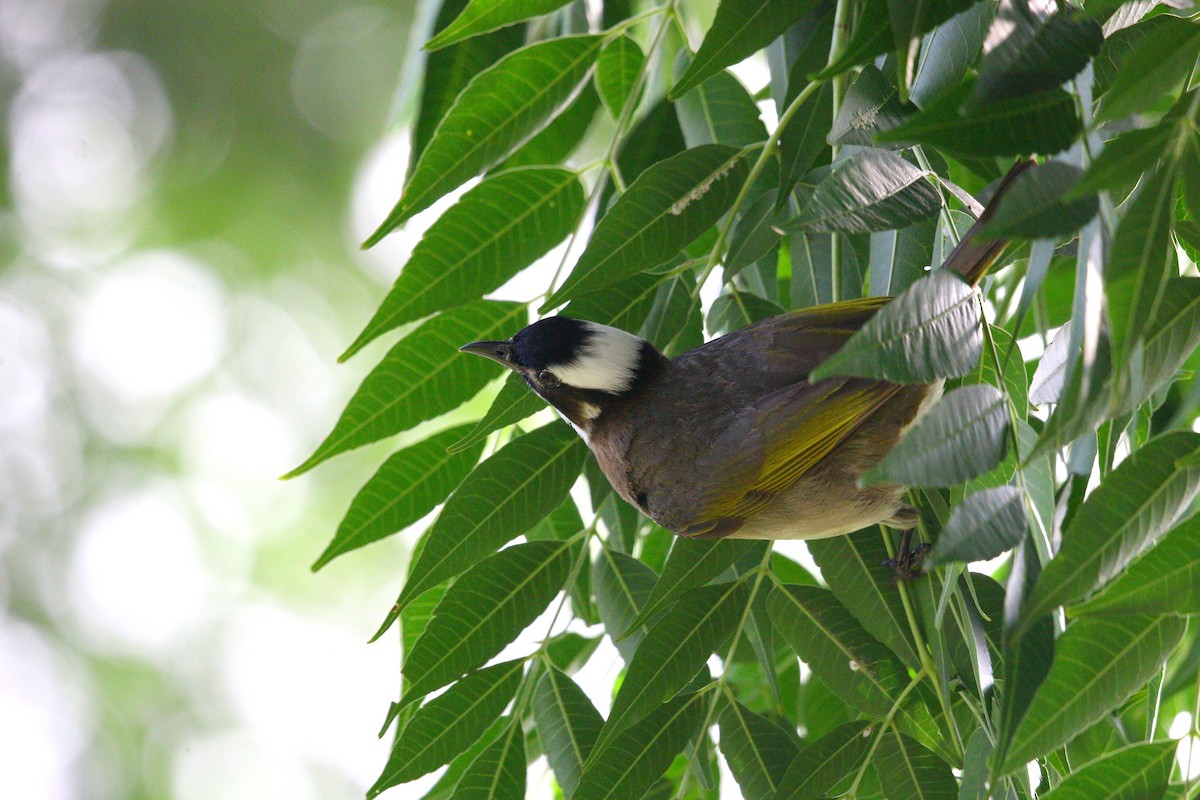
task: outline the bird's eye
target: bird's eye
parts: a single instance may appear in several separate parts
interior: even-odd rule
[[[558,377],[549,370],[541,370],[538,374],[538,380],[543,386],[551,388],[558,387],[561,383]]]

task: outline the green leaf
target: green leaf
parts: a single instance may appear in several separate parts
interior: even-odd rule
[[[597,745],[601,751],[622,731],[643,718],[652,710],[673,697],[693,679],[722,642],[730,636],[741,618],[749,598],[750,588],[746,580],[692,589],[651,628],[636,650]]]
[[[889,725],[883,732],[873,757],[873,762],[886,798],[890,800],[958,800],[958,786],[948,764],[934,754]]]
[[[972,562],[992,559],[1014,547],[1020,540],[1025,531],[1026,521],[1022,492],[1015,487],[1006,485],[975,492],[955,508],[930,557],[930,564],[937,565],[953,562]]]
[[[996,12],[991,2],[978,2],[939,26],[924,39],[909,92],[911,102],[922,108],[948,88],[959,83],[976,60]]]
[[[1086,195],[1075,200],[1065,201],[1082,174],[1080,168],[1058,161],[1051,161],[1033,167],[1016,178],[995,209],[995,215],[980,232],[981,236],[1003,238],[1011,237],[1044,238],[1073,234],[1093,217],[1099,211],[1096,195]]]
[[[1200,487],[1200,466],[1180,469],[1176,462],[1200,450],[1200,434],[1189,432],[1172,432],[1156,437],[1126,459],[1092,492],[1064,531],[1062,547],[1042,572],[1027,605],[1028,619],[1034,619],[1061,605],[1076,601],[1103,585],[1167,530],[1189,505]]]
[[[1142,38],[1138,39],[1122,62],[1111,84],[1103,95],[1095,117],[1097,122],[1104,122],[1149,109],[1167,93],[1173,91],[1186,76],[1200,54],[1200,26],[1187,19],[1168,17],[1156,23]]]
[[[890,482],[905,485],[934,486],[953,486],[985,473],[1000,462],[1005,453],[1009,418],[1004,396],[990,384],[964,385],[948,393],[918,422],[903,437],[878,465],[861,478],[864,483]]]
[[[470,448],[481,442],[490,434],[499,429],[519,422],[546,408],[545,401],[531,391],[522,378],[515,373],[510,373],[484,416],[461,438],[449,446],[449,452],[454,453]]]
[[[865,722],[850,722],[839,726],[815,741],[804,746],[790,763],[778,789],[776,800],[818,800],[834,787],[859,764],[869,747],[872,730]]]
[[[425,44],[426,50],[436,50],[477,35],[495,30],[517,22],[546,14],[566,4],[569,0],[471,0],[466,8],[447,26]]]
[[[551,768],[566,798],[572,797],[583,771],[583,767],[605,723],[584,692],[568,677],[554,668],[549,668],[537,685],[533,698],[533,715],[539,737]]]
[[[1161,797],[1167,786],[1178,743],[1171,740],[1163,742],[1151,742],[1135,743],[1106,754],[1076,769],[1051,791],[1041,796],[1043,800],[1150,800]]]
[[[787,222],[784,227],[786,231],[833,231],[861,233],[902,227],[935,214],[941,205],[940,195],[922,170],[886,150],[871,148],[856,154],[835,166],[832,172],[820,182],[798,215]]]
[[[871,64],[863,67],[855,81],[848,90],[827,138],[830,144],[849,144],[871,147],[876,133],[895,127],[914,113],[912,107],[906,107],[899,102],[895,86],[889,83],[878,69]]]
[[[823,83],[805,99],[780,132],[778,142],[779,164],[779,191],[776,204],[777,208],[783,208],[796,182],[817,163],[827,164],[831,160],[832,152],[825,140],[833,121],[833,86],[829,83]],[[776,96],[782,98],[782,104],[777,103],[777,109],[781,112],[792,104],[807,85],[809,75],[820,70],[825,65],[830,48],[834,17],[833,10],[826,7],[811,13],[817,19],[809,26],[811,30],[804,46],[787,69],[786,91],[780,90]]]
[[[504,732],[477,757],[466,770],[455,787],[453,800],[524,800],[526,788],[526,768],[525,738],[519,719],[509,722]]]
[[[681,153],[646,169],[598,223],[586,248],[566,281],[541,308],[546,311],[568,300],[663,263],[711,227],[727,211],[748,173],[748,169],[737,148],[720,145],[704,145]]]
[[[383,223],[364,243],[365,248],[373,245],[412,216],[479,173],[501,161],[539,131],[567,105],[589,73],[603,40],[602,36],[574,36],[536,42],[510,54],[474,78],[460,94],[442,120],[407,181],[402,196]]]
[[[390,787],[413,780],[445,764],[474,743],[511,700],[520,682],[524,660],[520,659],[495,665],[466,676],[444,693],[418,709],[394,744],[383,772],[367,794],[370,799]]]
[[[339,360],[344,361],[378,336],[405,323],[478,299],[499,286],[560,242],[574,229],[585,203],[583,187],[576,173],[556,168],[526,167],[492,175],[467,192],[429,227],[374,316]]]
[[[745,800],[772,800],[787,767],[798,751],[791,734],[772,721],[755,713],[734,699],[726,704],[720,718],[720,747],[741,790]]]
[[[756,103],[741,82],[729,72],[721,71],[708,78],[693,91],[679,98],[675,106],[686,143],[690,148],[704,144],[722,144],[741,148],[767,139],[767,132]],[[682,49],[676,64],[677,72],[685,66],[688,53]]]
[[[411,682],[401,703],[407,703],[449,683],[465,673],[481,666],[497,654],[542,613],[565,584],[571,566],[570,549],[566,541],[534,541],[507,548],[479,562],[452,584],[438,605],[422,636],[404,659],[403,673]]]
[[[816,0],[765,0],[759,3],[746,3],[739,0],[721,0],[713,22],[692,62],[684,74],[668,93],[669,100],[676,100],[717,72],[741,61],[766,46],[816,5]]]
[[[525,534],[528,541],[560,541],[573,540],[570,550],[571,564],[578,564],[573,583],[570,588],[570,596],[575,616],[590,625],[599,622],[591,597],[591,562],[581,554],[587,537],[577,537],[587,529],[573,498],[568,495],[559,506]],[[565,664],[551,659],[561,669],[571,674],[574,670],[568,670]]]
[[[1060,746],[1116,708],[1155,674],[1181,639],[1186,628],[1186,621],[1180,617],[1129,615],[1118,618],[1102,617],[1083,619],[1070,626],[1057,642],[1055,656],[1048,675],[1039,687],[1015,734],[1003,761],[1002,773],[1021,768],[1026,762]]]
[[[406,430],[456,407],[477,393],[495,374],[494,366],[482,359],[466,357],[456,351],[459,344],[480,339],[505,338],[527,319],[527,310],[521,303],[478,301],[448,311],[424,323],[390,349],[381,361],[363,380],[330,433],[307,460],[284,476],[290,478],[302,474],[330,457]]]
[[[1122,386],[1123,403],[1117,405],[1123,413],[1130,413],[1176,375],[1200,343],[1200,278],[1170,278],[1166,283],[1161,301],[1155,312],[1155,317],[1147,327],[1147,337],[1145,342],[1140,391]]]
[[[571,429],[564,424],[552,423],[515,439],[478,466],[447,501],[441,513],[428,533],[425,547],[416,560],[397,602],[399,610],[424,590],[469,568],[515,537],[527,531],[562,502],[580,471],[587,449]]]
[[[524,166],[552,165],[561,163],[577,149],[587,134],[601,104],[600,98],[592,83],[585,82],[573,101],[551,122],[492,170],[498,172]]]
[[[858,19],[850,38],[836,60],[820,71],[813,79],[826,80],[835,77],[852,68],[866,63],[892,49],[892,35],[887,4],[880,2],[869,2],[860,7]]]
[[[608,747],[594,749],[588,760],[572,800],[625,800],[642,797],[663,774],[700,725],[708,696],[704,691],[676,698],[657,708],[648,716],[613,739]]]
[[[733,290],[719,296],[712,305],[706,318],[706,326],[711,336],[718,332],[726,333],[743,328],[757,321],[784,313],[780,307],[753,294]]]
[[[993,747],[986,730],[981,727],[972,734],[967,743],[964,758],[964,764],[958,796],[958,800],[988,800],[989,788],[989,770],[988,763]]]
[[[474,743],[450,762],[446,770],[436,781],[428,792],[422,796],[422,800],[452,800],[455,787],[466,771],[482,753],[486,749],[495,742],[507,727],[510,721],[510,717],[498,717]],[[415,710],[414,706],[407,710]]]
[[[617,158],[618,167],[627,184],[631,183],[652,165],[685,151],[686,145],[679,124],[674,104],[662,99],[646,112],[623,139]],[[606,179],[598,207],[602,212],[611,208],[615,187],[612,181]]]
[[[552,666],[568,675],[573,675],[584,667],[601,642],[600,637],[588,638],[572,632],[566,632],[553,636],[547,643],[545,653],[547,659]]]
[[[754,201],[744,212],[734,227],[724,265],[723,279],[728,282],[739,272],[778,248],[781,235],[778,228],[783,221],[783,214],[776,212],[776,190],[769,190]]]
[[[888,0],[889,19],[896,49],[902,53],[906,52],[910,41],[929,31],[972,5],[976,0],[928,0],[918,3],[909,2],[909,0]]]
[[[1200,613],[1200,517],[1192,517],[1169,533],[1101,593],[1089,601],[1072,609],[1072,613],[1085,614],[1123,614],[1127,613],[1188,614]]]
[[[1070,194],[1073,198],[1086,193],[1117,189],[1134,184],[1162,158],[1176,129],[1176,125],[1165,122],[1150,128],[1129,130],[1108,141],[1101,153],[1093,160]]]
[[[885,645],[911,668],[920,669],[920,660],[912,644],[903,602],[898,589],[891,582],[891,572],[882,564],[890,557],[880,531],[875,526],[848,535],[808,541],[809,550],[827,584],[835,596],[872,636]]]
[[[989,103],[969,114],[960,114],[959,109],[971,87],[967,85],[946,93],[902,125],[876,135],[876,142],[882,144],[930,144],[951,152],[972,156],[1011,156],[1034,152],[1049,155],[1066,149],[1073,143],[1081,128],[1072,95],[1061,89],[1054,89],[1031,96],[1016,97]]]
[[[870,238],[869,279],[871,296],[884,296],[898,294],[924,275],[927,267],[932,263],[932,242],[936,221],[932,218],[907,227],[872,233]]]
[[[815,381],[838,375],[851,375],[905,383],[927,383],[939,378],[963,376],[977,366],[982,349],[979,310],[973,288],[949,270],[938,270],[914,283],[866,322],[837,353],[814,370],[809,379]]]
[[[610,42],[602,49],[598,58],[594,80],[601,99],[609,113],[615,119],[619,118],[632,93],[643,68],[645,57],[639,45],[627,35],[621,35]]]
[[[754,543],[747,540],[723,539],[705,540],[674,537],[671,548],[662,572],[638,614],[629,625],[630,629],[639,628],[690,590],[707,583],[718,576],[741,557],[754,549]]]
[[[658,577],[651,569],[635,559],[604,547],[596,558],[593,577],[597,608],[603,624],[627,664],[631,662],[645,634],[641,627],[630,632],[631,625],[651,594]]]
[[[1006,37],[989,50],[980,63],[979,75],[969,102],[973,109],[989,103],[1018,96],[1026,96],[1059,87],[1079,73],[1100,50],[1104,36],[1100,25],[1081,11],[1061,6],[1056,12],[1050,15],[1011,13],[1004,18],[1011,30]]]
[[[393,454],[363,486],[354,497],[331,542],[313,565],[313,571],[317,571],[335,557],[386,537],[412,524],[428,513],[455,488],[478,461],[482,451],[482,445],[465,448],[454,454],[447,453],[447,447],[463,435],[466,425],[446,430]]]

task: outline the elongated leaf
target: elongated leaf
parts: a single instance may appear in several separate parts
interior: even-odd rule
[[[911,40],[931,30],[972,5],[975,0],[933,0],[921,3],[911,3],[904,0],[888,0],[889,18],[896,48],[900,52],[906,51]]]
[[[482,445],[465,448],[454,454],[447,453],[448,446],[460,438],[468,426],[460,426],[437,434],[392,455],[357,493],[339,526],[333,540],[313,565],[313,571],[320,569],[335,557],[388,536],[414,523],[430,511],[454,489],[477,462],[482,452]]]
[[[975,384],[961,387],[947,393],[862,480],[925,486],[952,486],[983,474],[999,463],[1004,456],[1009,419],[1003,395],[991,384]]]
[[[477,757],[466,770],[455,787],[453,800],[524,800],[526,783],[526,758],[524,733],[519,721],[511,721],[502,734]]]
[[[816,0],[765,0],[759,3],[745,3],[738,0],[722,0],[712,24],[690,66],[668,94],[669,100],[676,100],[717,72],[739,62],[766,46],[816,5]]]
[[[755,713],[734,699],[726,705],[720,717],[720,747],[746,800],[770,800],[776,796],[776,791],[787,767],[798,751],[790,734],[772,721]]]
[[[1171,532],[1096,597],[1072,610],[1081,614],[1123,614],[1127,613],[1188,614],[1200,613],[1200,517],[1193,517]]]
[[[737,222],[732,234],[729,248],[724,267],[724,278],[728,283],[737,273],[756,262],[778,247],[781,236],[778,229],[784,220],[784,215],[776,211],[776,190],[770,190],[754,201]]]
[[[940,206],[940,195],[926,177],[926,173],[899,157],[885,150],[873,148],[855,154],[840,164],[818,185],[799,215],[788,221],[783,228],[789,231],[834,231],[861,233],[902,227],[935,214]]]
[[[858,19],[850,38],[836,60],[825,67],[814,78],[818,80],[826,80],[835,77],[852,68],[867,63],[876,57],[892,49],[892,34],[887,3],[879,2],[871,2],[863,5],[859,10]]]
[[[574,227],[585,203],[583,187],[576,173],[556,168],[528,167],[492,175],[466,193],[434,222],[425,234],[374,316],[339,360],[344,361],[382,333],[438,311],[471,302],[492,291],[565,238]]]
[[[686,150],[686,146],[674,105],[664,98],[650,108],[624,139],[617,157],[618,166],[627,184],[633,183],[648,167]],[[615,192],[613,181],[606,181],[602,190],[599,205],[601,211],[610,210]]]
[[[661,575],[637,616],[630,624],[631,629],[640,627],[677,600],[691,589],[702,586],[718,576],[741,557],[754,549],[754,543],[747,540],[724,539],[704,540],[675,537]]]
[[[1060,746],[1120,705],[1158,671],[1185,631],[1187,621],[1173,616],[1128,615],[1119,618],[1097,617],[1077,621],[1059,638],[1049,674],[1039,687],[1015,734],[1002,765],[1003,773],[1021,767],[1030,760]]]
[[[722,144],[740,148],[767,139],[767,132],[758,108],[750,94],[738,79],[728,72],[720,71],[701,83],[696,89],[679,98],[675,105],[686,143],[690,148],[704,144]],[[686,65],[687,53],[682,51],[676,65],[677,72]]]
[[[645,57],[641,49],[635,41],[627,35],[621,35],[613,40],[602,49],[597,62],[595,77],[596,87],[607,110],[614,119],[619,118],[624,107],[629,100],[644,64]]]
[[[543,611],[564,585],[571,567],[570,550],[565,541],[533,541],[508,548],[481,561],[454,582],[441,600],[423,634],[404,660],[403,673],[411,682],[402,702],[408,702],[443,686],[494,657]]]
[[[869,747],[873,730],[862,722],[850,722],[839,726],[802,749],[790,763],[784,776],[778,787],[777,800],[818,800],[848,774],[857,767]]]
[[[874,65],[866,65],[847,92],[837,116],[828,135],[828,141],[833,144],[851,144],[869,147],[873,145],[873,138],[876,133],[898,126],[914,112],[911,106],[907,108],[900,104],[895,86],[889,83]]]
[[[1100,757],[1076,769],[1051,791],[1041,796],[1043,800],[1152,800],[1161,797],[1167,786],[1171,771],[1172,761],[1178,746],[1175,741],[1135,743]]]
[[[772,303],[748,292],[732,291],[718,297],[711,307],[706,318],[706,327],[712,336],[718,332],[726,333],[743,328],[757,321],[781,314],[784,310]]]
[[[989,103],[969,114],[959,114],[959,108],[971,87],[965,86],[947,93],[903,124],[876,136],[877,143],[912,144],[929,144],[967,155],[980,156],[1018,155],[1033,152],[1053,154],[1068,148],[1081,130],[1074,101],[1069,93],[1057,88],[1028,97],[1016,97]]]
[[[777,209],[784,207],[795,183],[815,165],[829,163],[832,153],[825,140],[833,121],[832,85],[824,82],[804,100],[791,118],[786,122],[779,135],[779,193],[776,200]],[[812,20],[811,29],[804,45],[786,70],[786,90],[778,90],[774,96],[783,101],[776,106],[781,113],[792,104],[808,84],[810,75],[818,71],[826,64],[832,35],[834,18],[833,9],[827,7],[814,11],[807,19]]]
[[[402,196],[383,223],[363,244],[369,248],[412,216],[472,177],[504,159],[548,123],[570,100],[590,72],[603,39],[599,36],[575,36],[536,42],[508,55],[476,77],[465,87],[444,117],[406,183]]]
[[[533,699],[533,714],[539,737],[551,768],[566,798],[572,797],[583,771],[583,766],[597,739],[604,722],[584,692],[567,676],[551,667],[538,683]]]
[[[1162,157],[1176,129],[1175,125],[1165,122],[1150,128],[1126,131],[1105,144],[1104,150],[1095,158],[1070,193],[1073,198],[1087,193],[1133,185]]]
[[[708,697],[704,692],[678,697],[659,707],[643,720],[620,734],[604,749],[595,748],[588,760],[572,800],[623,800],[642,796],[660,778],[700,725]]]
[[[1080,72],[1100,50],[1104,36],[1099,24],[1079,10],[1063,7],[1050,16],[1014,13],[1005,16],[1004,23],[1008,28],[1008,35],[988,51],[980,63],[980,74],[971,96],[970,105],[976,108],[988,103],[1013,97],[1034,94],[1060,86]]]
[[[574,153],[587,134],[601,104],[600,98],[592,83],[585,82],[579,92],[566,108],[546,126],[490,171],[495,173],[519,167],[560,164]]]
[[[989,789],[989,768],[988,761],[993,749],[986,730],[979,728],[968,740],[964,757],[964,766],[957,800],[987,800]]]
[[[527,19],[546,14],[566,4],[569,0],[471,0],[466,8],[445,28],[425,44],[425,49],[436,50],[474,36],[494,30]]]
[[[1097,214],[1098,202],[1093,194],[1069,201],[1065,199],[1082,174],[1080,169],[1062,162],[1051,161],[1033,167],[1016,178],[995,209],[995,217],[981,230],[981,235],[1001,238],[1008,237],[1043,238],[1067,235],[1075,232]]]
[[[468,675],[444,693],[420,708],[410,721],[394,744],[387,763],[380,777],[368,791],[367,797],[375,797],[389,787],[410,781],[441,766],[474,743],[514,696],[520,681],[524,660],[515,660],[495,665]]]
[[[909,94],[913,103],[922,108],[948,88],[958,83],[975,62],[986,37],[995,12],[993,2],[979,2],[946,21],[925,37],[917,63]]]
[[[429,587],[460,573],[492,553],[506,542],[525,532],[560,504],[580,471],[587,448],[566,425],[553,423],[515,439],[476,468],[449,499],[428,534],[426,545],[412,567],[411,574],[397,601],[398,610]]]
[[[1111,84],[1103,96],[1095,117],[1098,122],[1108,121],[1149,108],[1184,79],[1200,52],[1200,26],[1189,20],[1168,17],[1159,21],[1135,44],[1120,65]]]
[[[644,635],[644,627],[630,631],[632,623],[650,596],[659,577],[647,566],[625,554],[602,548],[594,566],[594,584],[597,608],[606,630],[612,638],[626,663],[631,662]]]
[[[890,800],[957,800],[958,786],[948,764],[937,756],[894,728],[889,726],[881,733],[882,737],[874,753],[873,762],[886,798]]]
[[[483,441],[488,435],[499,429],[526,419],[546,407],[545,402],[533,392],[519,375],[514,373],[507,376],[499,392],[486,413],[462,438],[450,445],[448,450],[453,453],[472,448]]]
[[[906,383],[930,382],[938,378],[961,376],[973,369],[978,362],[982,349],[979,308],[972,288],[949,270],[939,270],[916,282],[873,316],[836,354],[813,371],[812,380],[847,374]]]
[[[515,303],[478,301],[451,310],[426,322],[394,346],[362,382],[331,432],[310,457],[284,477],[295,477],[333,456],[406,430],[454,408],[474,395],[496,374],[494,368],[483,359],[463,357],[456,349],[459,344],[480,339],[507,337],[528,318],[525,306]]]
[[[636,650],[597,745],[600,751],[621,732],[644,717],[651,711],[674,696],[703,668],[708,658],[733,631],[744,612],[750,590],[748,581],[735,582],[692,589],[651,628]]]
[[[976,492],[955,508],[930,557],[932,564],[942,564],[955,561],[966,562],[992,559],[1014,547],[1025,532],[1026,520],[1022,492],[1015,487],[1005,485]]]
[[[1028,604],[1028,616],[1035,619],[1058,606],[1078,600],[1105,583],[1127,565],[1151,543],[1168,530],[1182,511],[1188,507],[1200,487],[1200,466],[1179,468],[1176,462],[1200,450],[1200,435],[1190,432],[1173,432],[1155,438],[1127,458],[1092,492],[1064,531],[1062,547],[1041,573]]]
[[[586,529],[574,500],[568,495],[558,507],[525,534],[528,541],[561,541],[575,539],[570,548],[570,564],[577,565],[574,581],[570,588],[572,607],[576,617],[591,625],[600,622],[591,599],[591,562],[581,553],[586,541],[575,537]],[[570,674],[574,672],[561,665],[559,666]],[[561,663],[552,659],[552,663]]]
[[[1174,377],[1200,343],[1200,278],[1170,278],[1164,287],[1163,296],[1155,312],[1155,317],[1147,327],[1140,389],[1122,386],[1118,396],[1117,408],[1123,413],[1130,413]]]
[[[630,331],[637,331],[651,314],[659,287],[663,281],[663,276],[641,273],[582,295],[567,305],[562,312],[565,316],[597,322]]]
[[[902,599],[898,589],[891,583],[891,573],[883,564],[889,557],[880,531],[873,527],[847,535],[809,541],[809,549],[827,584],[837,598],[875,639],[884,644],[905,663],[915,669],[920,669],[920,660],[912,643]]]
[[[601,642],[599,637],[589,638],[570,632],[565,632],[551,637],[546,646],[546,657],[550,664],[567,675],[574,675],[586,664]]]
[[[720,145],[705,145],[686,151],[650,167],[618,199],[611,210],[601,220],[567,280],[543,306],[543,312],[580,295],[663,263],[707,230],[725,213],[749,171],[736,148]]]
[[[870,240],[869,273],[870,292],[872,296],[897,295],[924,275],[926,269],[932,262],[931,243],[934,235],[935,219],[931,218],[908,227],[872,233]]]

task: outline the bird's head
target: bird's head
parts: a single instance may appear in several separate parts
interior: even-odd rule
[[[666,359],[652,344],[620,329],[591,322],[557,316],[543,319],[524,328],[508,340],[472,342],[459,350],[489,358],[518,373],[534,391],[563,414],[582,433],[589,436],[595,423],[612,404],[630,396],[659,370]]]

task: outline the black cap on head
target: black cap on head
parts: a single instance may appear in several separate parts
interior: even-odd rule
[[[586,345],[592,333],[584,322],[571,318],[556,316],[540,320],[524,328],[512,338],[512,362],[536,370],[571,363]]]

